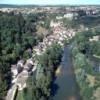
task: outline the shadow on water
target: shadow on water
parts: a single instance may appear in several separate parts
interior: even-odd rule
[[[51,95],[52,97],[56,95],[59,88],[58,84],[54,83],[52,83],[52,88]]]

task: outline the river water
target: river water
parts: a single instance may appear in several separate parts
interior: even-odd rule
[[[54,93],[53,96],[53,100],[82,100],[80,97],[79,93],[79,89],[77,84],[75,78],[73,67],[71,56],[70,46],[69,45],[65,47],[64,50],[64,51],[61,64],[60,72],[57,76],[54,82],[54,86],[53,89]]]

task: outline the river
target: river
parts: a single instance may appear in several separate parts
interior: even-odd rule
[[[64,51],[61,64],[60,72],[57,76],[54,82],[53,92],[54,90],[53,99],[54,100],[82,100],[80,97],[79,93],[79,89],[75,79],[74,71],[71,57],[70,45],[69,45],[65,47],[64,46]]]

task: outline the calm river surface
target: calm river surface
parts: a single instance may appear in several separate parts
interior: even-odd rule
[[[57,79],[56,77],[54,84],[56,85],[52,88],[55,90],[52,90],[56,92],[55,93],[53,97],[53,100],[81,100],[80,97],[79,93],[79,89],[76,82],[73,68],[71,56],[70,46],[69,45],[64,48],[64,53],[62,58],[61,67],[60,71],[62,71],[57,75]]]

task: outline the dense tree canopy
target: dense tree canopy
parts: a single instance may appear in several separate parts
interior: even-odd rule
[[[46,51],[43,55],[39,56],[38,59],[40,64],[45,67],[49,67],[54,66],[52,67],[57,67],[57,66],[59,63],[61,59],[62,54],[62,50],[60,45],[56,43],[55,43],[50,46],[52,47],[48,47]]]
[[[27,51],[28,48],[32,49],[32,46],[36,45],[38,41],[37,42],[38,38],[35,33],[36,31],[35,23],[36,19],[36,18],[34,19],[33,17],[34,21],[30,20],[24,19],[23,15],[21,13],[17,14],[14,14],[14,12],[8,13],[4,13],[0,12],[0,86],[1,84],[0,91],[0,98],[3,98],[5,96],[6,92],[9,87],[11,76],[10,78],[11,74],[10,69],[11,64],[16,63],[17,60],[23,58],[23,57],[25,58],[29,57],[29,55]],[[5,83],[4,81],[5,79]]]
[[[83,100],[96,100],[98,99],[94,99],[94,91],[97,91],[98,87],[100,87],[99,83],[100,81],[100,79],[98,78],[100,74],[98,69],[97,69],[96,73],[94,69],[99,67],[100,66],[93,64],[98,62],[95,62],[95,59],[98,59],[99,61],[100,53],[100,38],[97,38],[100,36],[100,28],[99,30],[95,30],[84,32],[78,33],[75,37],[73,42],[72,53],[73,57],[73,61],[75,72],[77,82],[80,88],[80,92],[83,98]],[[92,60],[90,59],[92,59],[95,54],[95,58]],[[93,79],[95,79],[95,81],[93,84]],[[94,39],[92,38],[97,37],[96,39]],[[91,40],[92,39],[92,42]]]
[[[24,96],[25,100],[27,100],[27,98],[30,98],[30,100],[49,100],[49,99],[51,95],[51,87],[53,80],[53,70],[55,70],[60,62],[61,60],[62,53],[62,49],[60,45],[56,43],[53,44],[47,48],[45,52],[41,55],[37,57],[38,63],[39,63],[37,67],[36,76],[33,80],[34,75],[30,78],[29,79],[27,83],[28,87],[27,87],[25,91],[24,89]]]

